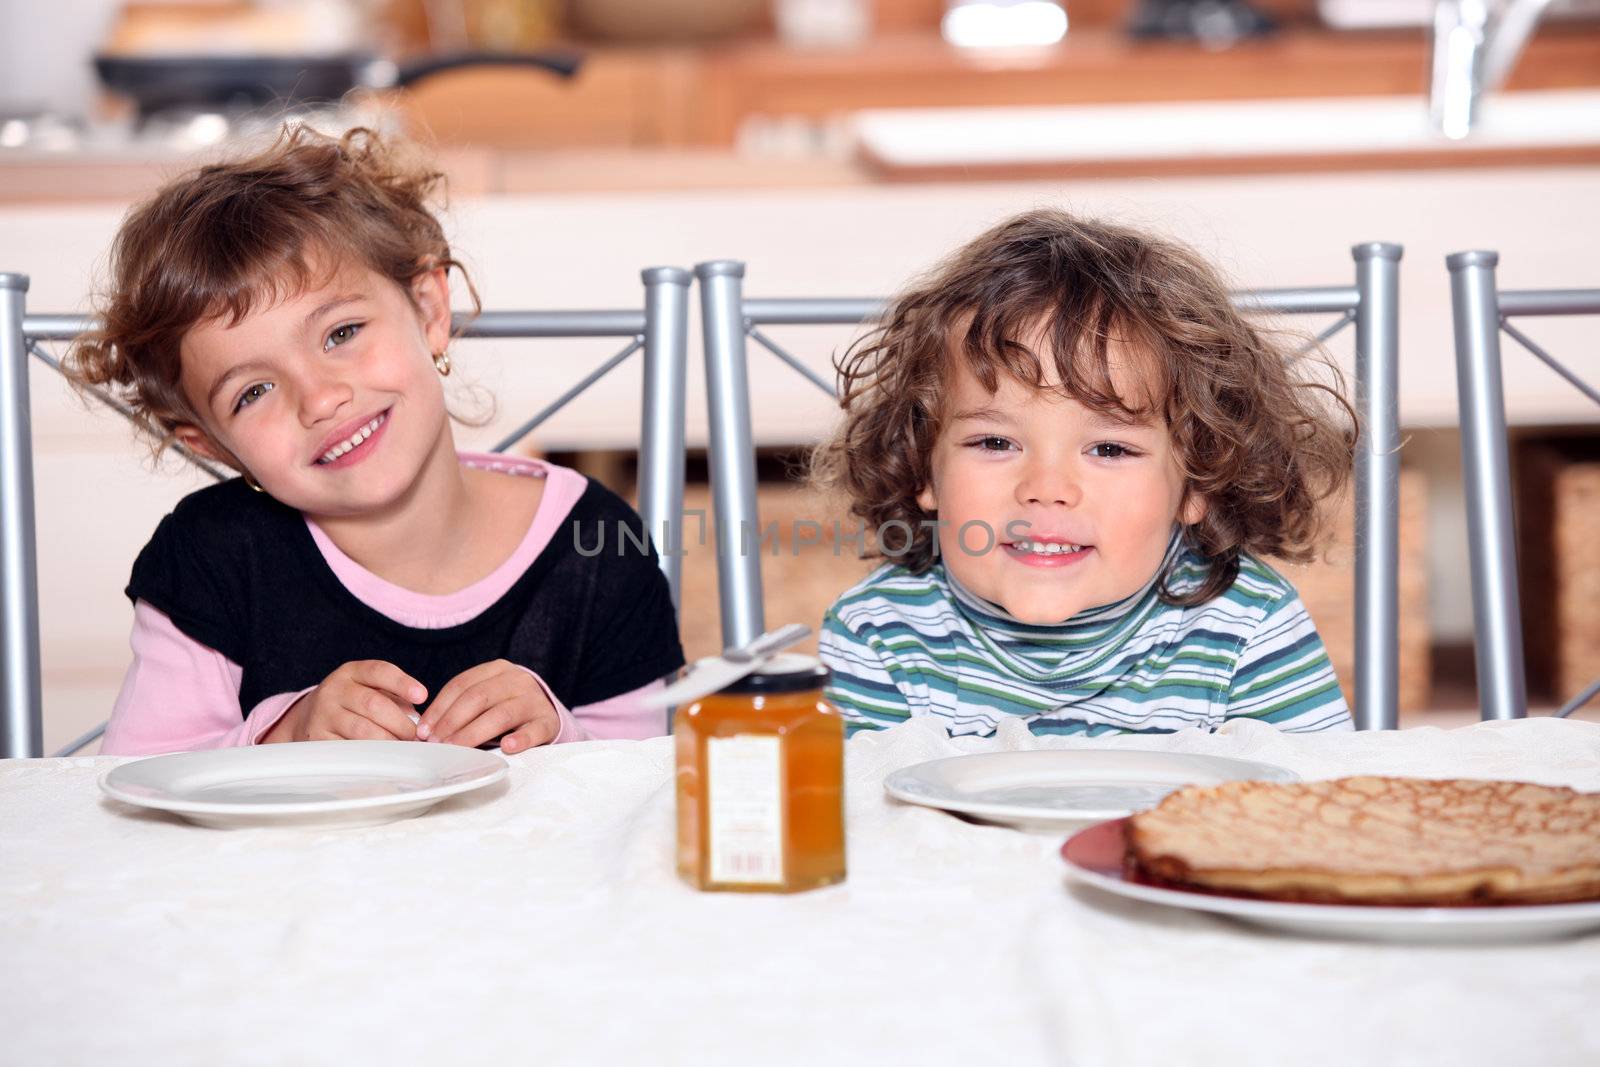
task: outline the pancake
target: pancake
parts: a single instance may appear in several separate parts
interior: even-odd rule
[[[1178,887],[1295,902],[1430,906],[1530,904],[1600,900],[1600,794],[1518,782],[1377,777],[1354,777],[1330,781],[1288,784],[1247,781],[1178,790],[1152,810],[1131,816],[1126,825],[1126,863],[1137,877]]]

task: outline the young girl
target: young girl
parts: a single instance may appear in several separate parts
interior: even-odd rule
[[[1235,310],[1217,273],[1186,249],[1125,228],[1040,210],[1009,221],[973,241],[894,303],[880,327],[841,361],[845,423],[815,455],[817,478],[849,496],[851,511],[879,531],[880,552],[891,560],[841,597],[824,617],[821,655],[834,673],[829,697],[858,728],[879,728],[916,716],[938,716],[952,733],[989,735],[1006,719],[1023,720],[1034,733],[1166,732],[1251,717],[1293,731],[1351,728],[1351,721],[1321,641],[1293,587],[1259,557],[1311,558],[1322,501],[1344,487],[1356,441],[1353,412],[1335,391],[1293,374],[1282,351]]]
[[[506,753],[550,742],[660,734],[664,721],[635,704],[683,663],[669,590],[652,551],[593,554],[594,527],[643,526],[624,501],[570,469],[531,460],[456,451],[441,383],[450,371],[451,318],[447,271],[459,266],[426,202],[441,179],[365,130],[335,140],[297,128],[259,155],[185,174],[130,213],[117,236],[103,329],[76,347],[71,363],[77,382],[114,387],[161,446],[174,440],[241,473],[239,478],[190,494],[163,520],[135,563],[127,592],[134,603],[131,663],[101,750],[121,754],[330,738],[422,740],[474,746],[500,739]],[[574,526],[587,527],[588,554],[578,551]]]

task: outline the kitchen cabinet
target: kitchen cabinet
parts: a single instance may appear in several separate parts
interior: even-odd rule
[[[864,109],[1203,101],[1416,94],[1422,102],[1427,90],[1431,43],[1421,31],[1341,32],[1306,25],[1216,52],[1181,42],[1139,42],[1108,26],[1073,30],[1059,47],[1003,52],[955,49],[928,31],[881,35],[855,48],[802,50],[766,38],[687,47],[591,50],[589,68],[566,86],[516,72],[474,71],[433,79],[396,100],[444,142],[507,146],[730,147],[750,119],[793,118],[821,124]],[[1552,25],[1532,39],[1505,88],[1512,91],[1600,86],[1600,26]]]

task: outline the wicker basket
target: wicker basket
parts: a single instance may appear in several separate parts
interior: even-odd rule
[[[1402,469],[1400,477],[1399,559],[1398,563],[1399,661],[1398,706],[1403,712],[1428,708],[1431,698],[1431,667],[1427,585],[1426,476],[1418,470]],[[1349,704],[1352,699],[1355,674],[1355,650],[1353,505],[1347,499],[1339,504],[1330,542],[1317,561],[1306,565],[1273,560],[1274,566],[1293,583],[1319,629]]]
[[[1600,442],[1580,439],[1529,441],[1517,447],[1519,573],[1529,696],[1562,704],[1600,677],[1600,537]]]
[[[795,485],[763,483],[758,490],[759,523],[766,528],[776,523],[779,534],[775,541],[762,545],[761,565],[765,616],[768,628],[799,621],[817,629],[824,613],[838,595],[874,568],[879,561],[859,559],[855,547],[834,542],[833,515],[819,495]],[[683,566],[681,633],[687,658],[716,654],[722,647],[715,550],[708,528],[704,545],[697,543],[695,522],[686,527],[687,554]],[[685,509],[711,511],[711,495],[706,486],[691,486],[686,490]],[[807,519],[818,523],[818,544],[796,544],[797,540],[809,540],[814,532],[807,526],[801,538],[795,536],[797,524]],[[815,634],[795,651],[816,651]]]

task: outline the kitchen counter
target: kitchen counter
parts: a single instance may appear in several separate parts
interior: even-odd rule
[[[859,112],[851,123],[862,157],[880,177],[919,180],[1052,175],[1089,176],[1351,170],[1547,163],[1600,162],[1600,89],[1497,92],[1484,101],[1470,138],[1446,139],[1433,128],[1425,102],[1416,95],[1021,107],[886,109]]]
[[[1045,105],[1270,99],[1427,94],[1431,42],[1423,31],[1338,31],[1306,26],[1216,51],[1181,42],[1137,41],[1112,28],[1074,29],[1061,44],[1050,48],[991,51],[954,48],[928,34],[881,37],[855,49],[805,52],[770,43],[747,43],[709,52],[704,61],[710,91],[695,131],[702,142],[730,144],[749,115],[789,115],[820,119],[870,108]],[[1600,25],[1546,26],[1531,40],[1505,86],[1509,91],[1600,87]]]
[[[1455,145],[1430,136],[1425,123],[1429,41],[1421,31],[1342,32],[1302,27],[1217,52],[1174,42],[1137,42],[1110,28],[1076,28],[1061,45],[1045,49],[982,51],[955,49],[930,33],[887,35],[849,49],[803,51],[760,39],[697,47],[596,48],[570,84],[516,69],[470,69],[436,77],[401,93],[357,102],[351,114],[429,132],[459,195],[600,191],[844,186],[899,179],[1154,175],[1584,163],[1600,160],[1600,147],[1581,118],[1588,92],[1600,92],[1600,25],[1558,24],[1542,29],[1527,47],[1504,92],[1488,96],[1483,121],[1493,125],[1501,100],[1577,100],[1573,129],[1549,131],[1549,117],[1533,113],[1544,139],[1488,134]],[[112,128],[84,148],[60,152],[0,148],[0,203],[132,200],[196,159]],[[1065,117],[1102,126],[1112,139],[1071,137],[1047,160],[993,149],[1000,118],[1027,126],[1019,140],[1039,142],[1039,131]],[[1222,151],[1189,128],[1185,137],[1164,137],[1160,122],[1187,121],[1196,108],[1227,138],[1246,128],[1255,144],[1247,151]],[[1324,146],[1307,142],[1305,122],[1256,122],[1263,110],[1294,101],[1333,115]],[[930,119],[953,124],[941,159],[906,151],[907,134]],[[1131,114],[1168,143],[1130,154],[1125,148]],[[1383,140],[1383,124],[1407,126],[1404,138]],[[1362,109],[1387,111],[1375,126],[1363,126]]]

